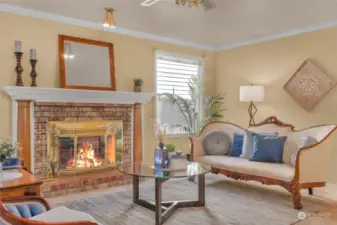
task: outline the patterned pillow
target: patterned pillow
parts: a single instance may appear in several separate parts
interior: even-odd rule
[[[295,167],[296,163],[296,160],[299,149],[313,145],[317,143],[317,141],[314,137],[308,136],[303,136],[302,138],[301,136],[300,142],[298,148],[298,150],[292,154],[290,164]]]
[[[230,137],[224,132],[220,131],[212,131],[206,135],[203,141],[203,146],[205,151],[207,155],[227,155],[230,149],[231,143]]]

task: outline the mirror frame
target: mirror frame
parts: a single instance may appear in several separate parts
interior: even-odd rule
[[[113,51],[113,45],[114,44],[105,42],[87,39],[69,36],[63,35],[59,35],[58,42],[59,40],[59,55],[60,87],[63,88],[74,89],[95,90],[99,90],[114,91],[116,90],[115,81],[114,54]],[[66,41],[70,41],[84,44],[100,46],[105,47],[107,47],[109,52],[110,72],[110,87],[85,86],[77,85],[67,85],[66,82],[66,71],[65,67],[64,50],[64,42]]]

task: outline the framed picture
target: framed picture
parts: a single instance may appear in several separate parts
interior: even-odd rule
[[[59,53],[60,75],[60,86],[63,88],[97,90],[110,90],[115,91],[115,75],[114,62],[113,45],[110,43],[86,39],[68,36],[59,35]]]
[[[283,88],[294,98],[294,100],[306,110],[311,111],[319,101],[321,101],[326,94],[334,87],[336,83],[334,79],[328,75],[319,68],[310,60],[306,60],[288,81]]]

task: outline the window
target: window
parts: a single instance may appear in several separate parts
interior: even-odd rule
[[[162,125],[167,125],[166,129],[168,135],[177,135],[184,134],[187,132],[182,128],[188,126],[184,116],[180,112],[176,105],[175,105],[167,98],[161,96],[160,94],[167,93],[179,95],[181,97],[187,99],[191,99],[188,84],[189,80],[194,77],[200,77],[203,72],[203,60],[201,57],[185,56],[172,53],[160,52],[156,52],[156,87],[157,97],[156,106],[156,111],[157,121]]]

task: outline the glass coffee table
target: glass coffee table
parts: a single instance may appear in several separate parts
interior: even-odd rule
[[[119,165],[119,169],[122,173],[133,176],[133,202],[136,204],[149,209],[155,212],[155,225],[162,225],[178,208],[191,207],[205,207],[205,174],[211,171],[211,167],[201,164],[197,162],[190,162],[185,169],[181,170],[170,170],[172,171],[154,169],[150,166],[137,163],[122,165],[124,164]],[[162,202],[162,189],[161,187],[163,182],[169,179],[174,178],[195,177],[193,176],[198,176],[198,200],[194,201],[176,201]],[[147,201],[139,198],[139,177],[154,178],[155,182],[155,202],[153,203]]]

